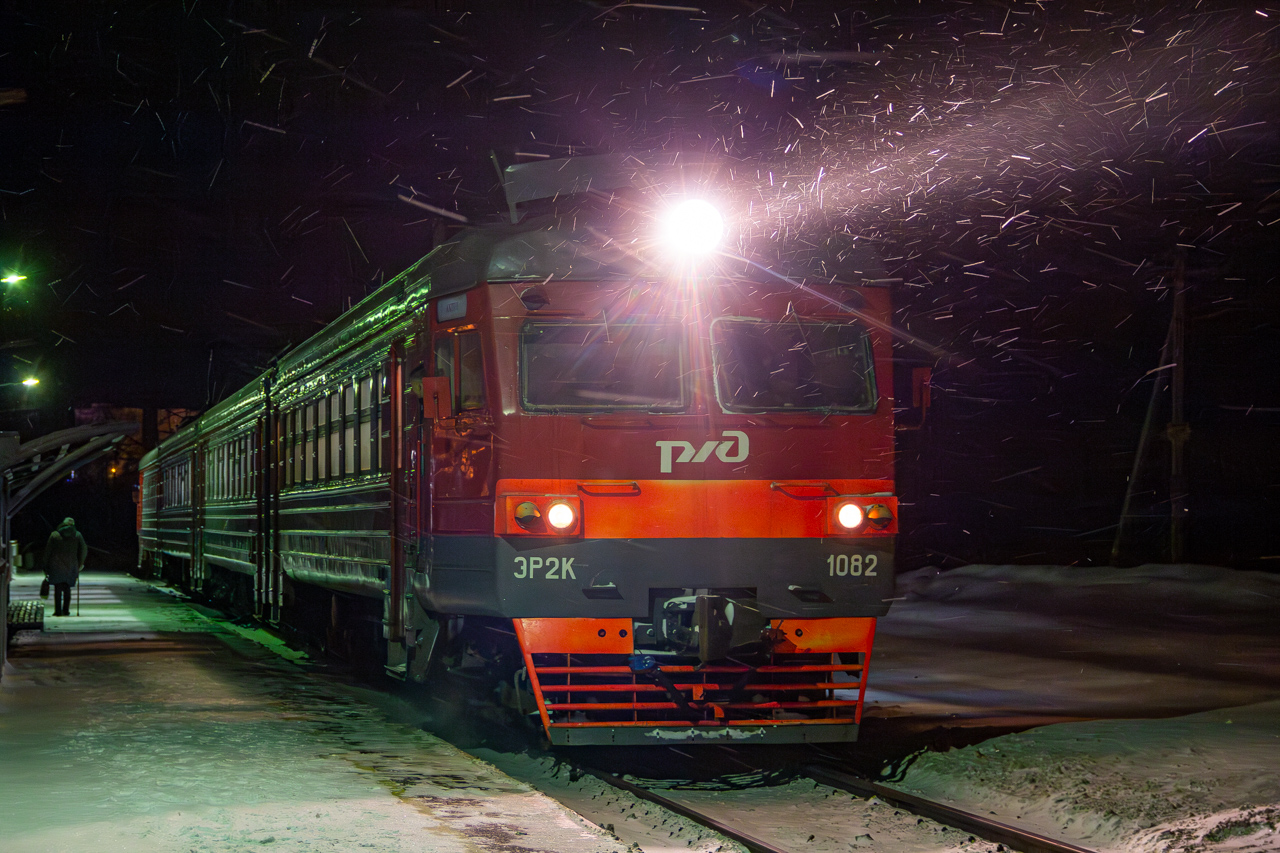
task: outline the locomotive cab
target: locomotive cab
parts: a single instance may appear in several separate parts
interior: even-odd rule
[[[876,616],[886,612],[891,594],[897,507],[893,487],[887,291],[839,284],[804,285],[726,274],[666,278],[629,270],[613,279],[538,271],[536,275],[486,284],[434,304],[430,375],[447,378],[454,417],[434,419],[430,432],[431,521],[420,550],[431,558],[423,610],[511,619],[534,707],[553,743],[657,743],[671,740],[774,742],[848,740],[856,736]]]

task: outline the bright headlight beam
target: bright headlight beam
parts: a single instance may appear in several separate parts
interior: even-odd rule
[[[684,256],[705,256],[715,251],[718,247],[724,231],[723,217],[713,204],[701,199],[688,199],[677,204],[666,213],[662,225],[663,243],[674,253]]]
[[[864,516],[862,508],[858,505],[853,503],[847,503],[840,506],[837,512],[837,521],[843,528],[851,530],[856,528],[862,524]]]
[[[555,503],[548,508],[547,515],[547,521],[552,527],[562,530],[569,528],[573,525],[575,518],[575,514],[572,507],[565,503]]]

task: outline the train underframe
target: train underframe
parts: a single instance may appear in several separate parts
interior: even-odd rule
[[[445,679],[460,678],[471,685],[470,695],[445,715],[466,712],[462,705],[484,696],[500,714],[514,715],[541,729],[552,745],[658,745],[666,743],[811,743],[855,740],[860,721],[875,625],[875,617],[765,618],[748,588],[653,589],[649,618],[607,617],[508,618],[434,614],[412,605],[404,642],[388,640],[384,599],[289,582],[276,626],[369,675],[385,673],[425,684],[428,694]],[[190,590],[235,617],[253,617],[253,576],[211,564],[195,567],[190,559],[158,554],[151,561],[165,581]]]

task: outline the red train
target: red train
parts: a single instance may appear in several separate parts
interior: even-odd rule
[[[586,225],[580,209],[464,229],[143,459],[139,560],[173,580],[265,620],[311,633],[339,654],[372,656],[394,676],[427,682],[450,671],[483,675],[510,706],[539,718],[552,744],[851,741],[858,729],[875,621],[890,605],[896,531],[888,291],[859,280],[798,284],[749,266],[664,269],[654,248]],[[508,168],[509,196],[521,203],[585,189],[592,162]],[[621,198],[620,180],[595,180],[591,194]]]

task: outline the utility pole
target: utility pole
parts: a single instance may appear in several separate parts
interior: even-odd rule
[[[1170,444],[1170,558],[1172,563],[1180,563],[1184,559],[1187,512],[1187,479],[1185,469],[1186,445],[1190,432],[1190,427],[1186,420],[1185,388],[1186,384],[1186,358],[1185,341],[1187,321],[1185,269],[1185,251],[1179,248],[1175,266],[1173,312],[1170,329],[1171,391],[1171,416],[1166,431]]]
[[[1157,402],[1167,383],[1171,399],[1170,419],[1165,428],[1171,451],[1169,492],[1170,514],[1170,562],[1177,563],[1184,559],[1187,515],[1187,480],[1185,470],[1185,446],[1190,434],[1190,427],[1186,420],[1185,390],[1186,386],[1186,361],[1185,340],[1187,323],[1185,261],[1185,250],[1179,246],[1175,260],[1173,291],[1173,308],[1167,335],[1161,350],[1158,374],[1154,381],[1122,507],[1111,552],[1111,565],[1118,566],[1126,527],[1132,515],[1131,509],[1136,486],[1143,462],[1147,454]]]

